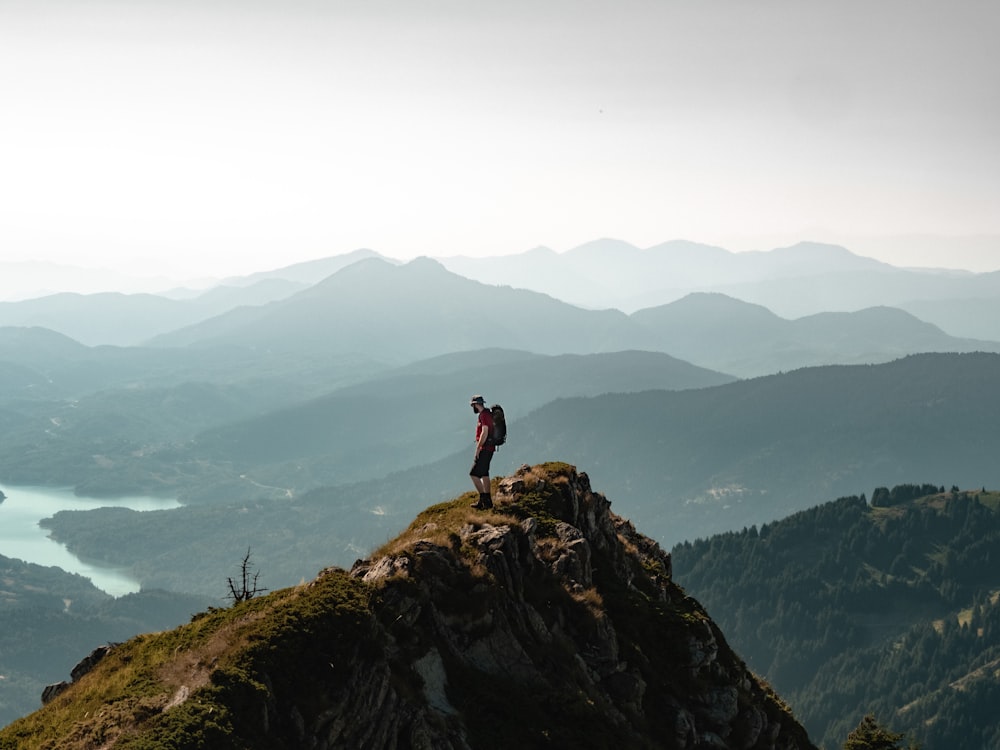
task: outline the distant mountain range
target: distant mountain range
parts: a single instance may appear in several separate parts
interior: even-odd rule
[[[39,327],[50,328],[87,345],[135,346],[159,335],[217,316],[240,307],[254,307],[287,297],[312,285],[345,267],[366,258],[382,257],[370,250],[351,253],[242,277],[229,278],[205,291],[172,290],[159,294],[124,294],[116,292],[99,292],[95,293],[63,292],[15,302],[0,302],[0,326]]]
[[[154,338],[149,344],[159,347],[238,347],[281,354],[306,351],[365,355],[400,364],[436,355],[491,346],[542,353],[590,353],[638,349],[661,351],[708,368],[748,376],[818,364],[886,361],[910,353],[933,351],[1000,351],[999,343],[953,338],[903,312],[886,309],[812,316],[795,322],[783,320],[762,308],[719,295],[692,295],[674,304],[626,315],[616,310],[595,310],[576,307],[540,293],[474,282],[450,272],[428,258],[397,266],[374,258],[354,264],[302,292],[264,306],[240,308],[192,326]]]
[[[509,284],[549,294],[578,306],[615,308],[627,312],[663,305],[697,292],[718,292],[746,302],[764,306],[783,317],[797,318],[822,312],[844,312],[879,306],[901,307],[942,328],[952,335],[1000,340],[1000,271],[976,274],[962,271],[899,268],[854,254],[842,247],[808,242],[764,252],[730,252],[724,249],[685,241],[674,241],[642,249],[618,240],[604,238],[560,254],[543,247],[522,254],[485,258],[452,257],[440,259],[451,270],[484,283]]]
[[[763,252],[734,253],[718,247],[683,241],[671,241],[645,249],[615,239],[600,239],[561,253],[540,247],[526,253],[488,258],[453,257],[440,259],[448,268],[466,277],[489,283],[515,285],[543,292],[577,305],[593,307],[613,307],[627,312],[672,301],[693,292],[718,290],[729,287],[799,279],[822,275],[857,272],[881,273],[894,270],[892,266],[853,254],[838,246],[809,243]]]
[[[677,240],[645,249],[612,239],[594,241],[560,254],[543,247],[519,254],[487,258],[450,257],[438,259],[446,268],[462,276],[489,285],[536,291],[584,309],[617,309],[626,313],[666,305],[694,293],[717,293],[765,307],[783,318],[794,319],[825,312],[849,312],[874,307],[897,307],[957,337],[1000,341],[1000,272],[975,274],[961,271],[898,268],[854,254],[840,246],[806,243],[764,252],[733,253],[721,248]],[[158,295],[54,293],[28,301],[0,303],[0,325],[49,327],[86,344],[134,345],[221,314],[240,306],[260,306],[321,283],[351,264],[370,259],[399,264],[371,250],[358,251],[224,280],[206,292],[170,288]],[[25,264],[0,264],[8,285],[27,272]],[[66,278],[48,269],[54,287]],[[111,277],[102,289],[114,288]],[[32,267],[33,278],[43,272]]]
[[[765,308],[718,294],[695,293],[667,305],[638,311],[630,317],[648,329],[654,337],[654,347],[700,365],[746,377],[826,364],[881,363],[913,353],[942,352],[1000,351],[997,342],[955,338],[901,310],[887,307],[875,307],[852,312],[819,313],[794,320],[781,318]]]
[[[194,298],[181,300],[150,294],[124,294],[109,292],[92,294],[64,293],[18,302],[0,302],[0,325],[12,327],[42,327],[57,331],[87,345],[134,346],[156,336],[242,306],[256,306],[285,297],[304,287],[285,280],[269,280],[247,287],[217,287]]]
[[[175,286],[176,282],[165,277],[154,278],[136,277],[114,271],[81,267],[44,261],[0,261],[0,299],[9,301],[32,299],[65,292],[88,294],[125,290],[133,292],[154,292]],[[202,288],[212,284],[212,280],[191,280],[191,284]]]
[[[449,272],[437,262],[422,257],[400,267],[378,259],[359,261],[304,291],[264,307],[242,308],[150,341],[153,346],[193,347],[238,346],[277,352],[316,350],[377,354],[391,362],[402,364],[440,354],[492,346],[546,353],[590,353],[642,348],[643,334],[623,313],[613,310],[597,311],[580,309],[539,293],[505,287],[491,287]]]
[[[304,287],[316,284],[344,268],[357,262],[371,258],[375,258],[394,264],[399,262],[369,249],[360,249],[347,253],[293,264],[276,269],[263,271],[244,276],[228,277],[220,283],[225,286],[238,287],[253,286],[263,282],[290,282]]]

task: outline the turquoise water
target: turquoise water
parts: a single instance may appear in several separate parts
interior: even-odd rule
[[[7,499],[0,503],[0,555],[46,566],[56,566],[64,570],[90,578],[95,586],[116,597],[139,591],[139,583],[122,570],[84,562],[72,554],[61,544],[49,538],[47,531],[37,524],[41,519],[50,517],[60,510],[86,510],[104,507],[124,507],[139,511],[175,508],[181,505],[176,500],[147,497],[127,497],[111,499],[80,498],[75,496],[70,488],[0,486]]]

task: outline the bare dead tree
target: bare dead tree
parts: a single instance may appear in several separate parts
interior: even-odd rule
[[[267,589],[258,587],[257,583],[260,574],[259,570],[250,575],[250,566],[251,550],[249,546],[247,552],[242,560],[240,568],[240,577],[238,581],[231,577],[227,578],[227,582],[229,590],[228,598],[232,600],[233,604],[250,600],[258,594],[265,593]]]

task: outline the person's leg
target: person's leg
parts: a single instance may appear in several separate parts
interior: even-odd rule
[[[471,504],[472,507],[480,510],[488,508],[484,501],[484,493],[489,494],[489,487],[488,466],[484,466],[483,458],[483,454],[479,454],[476,458],[470,470],[470,477],[478,494],[478,498],[477,502]]]
[[[493,452],[482,452],[480,462],[482,469],[480,480],[482,485],[481,496],[481,503],[485,509],[491,509],[493,505],[491,497],[491,490],[489,472],[491,461],[493,456]]]
[[[478,493],[478,498],[477,502],[471,504],[472,507],[481,510],[491,508],[492,504],[489,493],[489,476],[483,477],[472,476],[473,483]]]
[[[480,505],[485,509],[491,509],[493,506],[491,495],[490,479],[488,475],[480,478],[481,487],[480,492]]]

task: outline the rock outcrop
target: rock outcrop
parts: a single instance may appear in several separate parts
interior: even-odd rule
[[[71,681],[75,682],[88,673],[113,649],[116,644],[109,644],[95,649],[74,666],[71,672]],[[43,690],[41,697],[42,703],[46,704],[70,686],[71,682],[62,681],[47,685]]]
[[[495,484],[493,512],[469,510],[469,496],[426,509],[398,538],[350,570],[326,569],[311,583],[204,615],[175,633],[142,637],[117,648],[38,713],[0,732],[0,741],[44,735],[37,722],[42,715],[96,691],[123,670],[138,671],[150,652],[160,661],[138,681],[146,689],[142,696],[103,693],[101,715],[114,716],[114,725],[76,725],[71,736],[46,736],[43,740],[65,748],[114,747],[117,741],[156,737],[157,747],[270,748],[431,748],[442,750],[522,747],[808,750],[814,747],[782,701],[746,668],[703,609],[671,580],[670,555],[611,511],[607,498],[591,489],[587,475],[563,463],[522,468]]]
[[[453,724],[453,732],[440,747],[478,747],[462,729],[461,717],[478,708],[521,726],[524,732],[512,740],[561,736],[577,745],[682,748],[811,748],[812,744],[781,702],[744,667],[702,608],[671,581],[670,555],[611,510],[607,498],[591,489],[587,475],[562,464],[531,468],[523,465],[514,476],[500,480],[494,492],[495,512],[468,521],[444,543],[434,540],[442,530],[434,521],[412,525],[399,552],[356,563],[350,574],[382,586],[384,602],[380,620],[391,625],[389,655],[419,666],[426,706],[418,725]],[[566,731],[567,723],[583,721],[581,736]],[[459,682],[463,685],[454,701],[444,699]],[[549,712],[555,702],[563,702],[558,716]],[[525,702],[547,708],[525,712]]]

